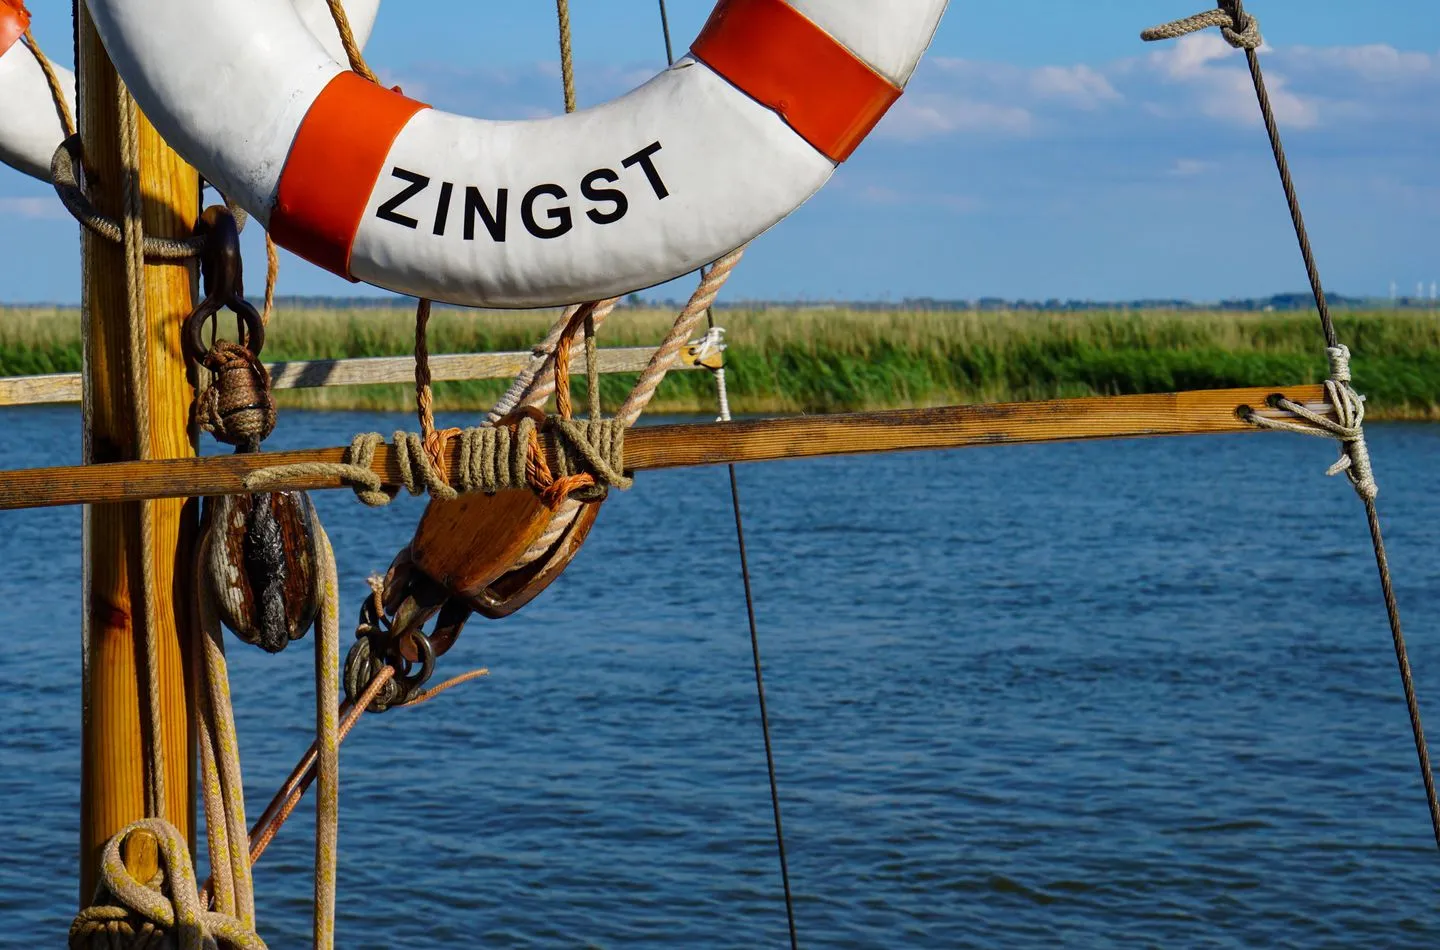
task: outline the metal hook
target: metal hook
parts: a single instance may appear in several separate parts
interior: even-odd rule
[[[243,267],[238,224],[231,210],[222,205],[214,205],[204,211],[198,231],[207,238],[201,256],[201,267],[205,297],[193,313],[185,321],[182,332],[182,342],[188,358],[212,369],[210,351],[203,338],[203,324],[226,307],[236,314],[239,326],[240,342],[255,358],[261,354],[265,340],[265,329],[260,315],[244,297],[243,284]]]

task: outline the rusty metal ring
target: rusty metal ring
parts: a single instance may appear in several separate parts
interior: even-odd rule
[[[395,639],[389,662],[397,668],[396,682],[400,685],[401,695],[399,705],[403,705],[411,701],[414,695],[432,678],[436,663],[436,654],[428,636],[419,630],[411,630]],[[401,643],[407,639],[412,639],[419,660],[420,670],[418,674],[412,675],[415,663],[406,658],[400,648]]]

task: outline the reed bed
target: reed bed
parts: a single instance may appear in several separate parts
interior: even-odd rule
[[[1316,318],[1303,312],[1133,311],[1037,312],[883,311],[770,307],[719,309],[716,320],[726,327],[732,405],[738,413],[807,413],[1314,382],[1325,375]],[[1336,317],[1341,334],[1354,350],[1357,388],[1368,395],[1371,418],[1440,419],[1440,312],[1347,312]],[[413,348],[413,313],[404,309],[315,309],[281,310],[271,326],[265,357],[270,360],[403,355]],[[79,315],[74,309],[0,308],[0,374],[15,375],[78,370],[81,359]],[[436,353],[528,349],[549,325],[553,313],[476,312],[440,309],[431,324],[431,350]],[[408,409],[414,397],[405,386],[389,386],[282,393],[282,405],[306,408]],[[671,314],[651,309],[621,308],[602,330],[602,345],[653,345],[668,328]],[[677,373],[664,384],[653,409],[666,413],[710,413],[714,406],[713,384],[705,373]],[[437,402],[443,410],[473,410],[490,405],[504,387],[502,380],[437,384]],[[613,407],[634,380],[612,376],[604,381],[605,400]]]

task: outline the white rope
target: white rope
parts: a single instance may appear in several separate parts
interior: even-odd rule
[[[1335,420],[1320,414],[1301,404],[1283,398],[1276,401],[1276,406],[1304,420],[1308,425],[1251,414],[1250,420],[1256,427],[1333,439],[1343,445],[1343,456],[1326,471],[1329,477],[1345,473],[1359,496],[1366,501],[1373,501],[1378,495],[1378,485],[1375,479],[1363,428],[1365,398],[1351,386],[1350,350],[1344,344],[1326,349],[1330,364],[1330,377],[1324,384],[1328,401],[1336,413]]]

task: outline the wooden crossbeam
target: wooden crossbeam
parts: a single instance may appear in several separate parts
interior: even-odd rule
[[[641,426],[627,435],[625,465],[632,471],[799,458],[975,446],[1257,431],[1237,415],[1241,406],[1249,406],[1275,418],[1289,415],[1266,407],[1269,395],[1280,393],[1319,412],[1330,413],[1320,385],[1253,388],[818,416],[805,416],[714,424]],[[258,469],[308,462],[344,462],[345,447],[323,449],[0,472],[0,510],[243,493],[245,476]],[[399,485],[402,477],[393,450],[382,445],[372,467],[388,485]],[[284,486],[298,491],[347,487],[331,477],[304,477]],[[458,467],[458,444],[452,447],[451,468]]]
[[[274,389],[306,389],[364,385],[413,383],[415,363],[412,356],[281,362],[268,364]],[[439,382],[512,378],[526,366],[532,356],[528,351],[495,353],[431,355],[430,362],[433,379]],[[81,380],[79,374],[48,374],[33,376],[0,378],[0,406],[78,403],[81,399]],[[637,373],[645,369],[653,350],[643,347],[600,349],[598,357],[599,369],[602,374]],[[578,346],[572,355],[577,372],[583,367],[583,348]],[[694,364],[680,363],[672,368],[678,371],[706,368]]]

